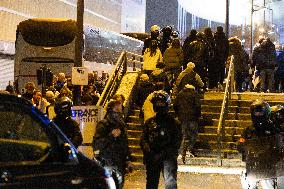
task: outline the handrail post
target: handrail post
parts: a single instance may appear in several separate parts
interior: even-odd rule
[[[233,67],[233,60],[234,60],[233,56],[231,56],[229,68],[228,75],[226,81],[226,85],[223,99],[220,116],[218,124],[217,133],[217,150],[218,148],[217,164],[220,166],[222,166],[222,140],[225,135],[225,127],[224,129],[225,117],[227,116],[228,104],[228,100],[231,99],[231,88],[230,90],[231,79]]]

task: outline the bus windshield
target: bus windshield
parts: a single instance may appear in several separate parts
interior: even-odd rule
[[[19,33],[20,32],[26,42],[32,45],[48,47],[53,47],[62,46],[70,43],[74,40],[76,33],[76,22],[73,20],[50,19],[49,19],[31,19],[24,21],[19,24],[17,29],[17,33]]]

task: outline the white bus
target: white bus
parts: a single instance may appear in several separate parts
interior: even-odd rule
[[[15,58],[14,77],[20,91],[26,82],[32,81],[37,85],[36,76],[36,70],[45,65],[48,68],[55,74],[63,71],[67,77],[71,77],[71,69],[74,65],[75,51],[76,25],[76,21],[68,19],[30,19],[20,22],[17,27],[15,47]],[[120,54],[123,50],[139,54],[141,54],[144,42],[118,33],[98,28],[90,25],[84,25],[84,35],[83,66],[88,67],[89,71],[102,70],[109,73]]]

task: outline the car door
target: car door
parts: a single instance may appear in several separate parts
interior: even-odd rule
[[[85,178],[82,177],[80,168],[76,154],[72,146],[67,143],[63,143],[60,147],[58,141],[63,139],[56,135],[56,132],[52,132],[53,128],[44,123],[44,119],[40,119],[40,116],[35,113],[38,112],[15,105],[0,105],[0,184],[0,188],[82,188],[84,184]]]

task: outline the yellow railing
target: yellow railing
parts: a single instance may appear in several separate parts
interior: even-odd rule
[[[219,165],[222,166],[222,140],[225,134],[224,125],[228,110],[228,103],[231,98],[231,95],[232,89],[234,86],[233,81],[234,83],[234,77],[233,79],[234,72],[234,58],[232,55],[229,60],[229,68],[226,80],[226,85],[222,104],[220,116],[218,124],[217,133],[217,137],[218,155],[217,160]]]

